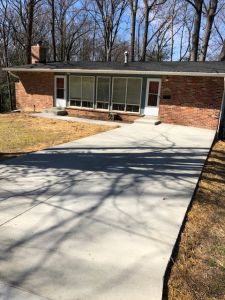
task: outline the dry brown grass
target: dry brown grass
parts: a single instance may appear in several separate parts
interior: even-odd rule
[[[2,114],[0,117],[0,160],[30,152],[36,151],[74,140],[89,136],[115,128],[115,126],[106,126],[83,123],[65,121],[61,120],[57,120],[34,117],[26,114]]]
[[[225,299],[225,141],[218,141],[214,146],[207,162],[196,194],[193,201],[193,206],[189,212],[186,224],[183,232],[181,236],[181,240],[176,261],[172,268],[169,281],[168,290],[169,299],[180,299],[184,300],[191,299],[196,299],[200,300],[207,299]]]

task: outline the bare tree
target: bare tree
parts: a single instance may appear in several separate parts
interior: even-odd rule
[[[93,15],[103,38],[104,42],[104,61],[112,61],[112,52],[114,44],[115,44],[121,22],[122,17],[128,4],[127,0],[94,0],[94,13]]]
[[[172,6],[171,17],[171,27],[170,25],[171,31],[171,45],[170,54],[170,58],[171,62],[173,60],[174,48],[174,24],[176,17],[176,12],[177,12],[176,10],[177,0],[173,0]]]
[[[143,0],[144,2],[144,30],[142,46],[142,50],[141,61],[145,61],[146,57],[146,55],[147,47],[150,41],[148,38],[149,25],[150,23],[149,18],[150,12],[154,9],[155,9],[161,5],[166,3],[168,1],[166,0],[160,0],[162,1],[154,0],[150,0],[152,1],[147,0]],[[162,23],[164,24],[168,21],[166,20]]]
[[[191,49],[191,40],[192,26],[185,24],[184,24],[182,28],[182,31],[180,41],[180,46],[179,61],[181,61],[187,58],[187,54],[190,53]],[[187,35],[184,39],[184,31],[185,27],[187,32],[186,35]],[[184,41],[184,40],[186,40],[186,47]]]
[[[56,46],[55,27],[55,18],[56,20],[55,11],[55,0],[48,0],[48,3],[50,7],[51,11],[51,33],[52,41],[53,57],[53,61],[56,61],[57,57]]]
[[[12,27],[13,31],[13,39],[16,40],[25,52],[25,62],[29,64],[31,61],[31,47],[33,43],[33,36],[34,32],[33,28],[34,20],[35,16],[39,9],[38,4],[42,5],[41,0],[30,0],[26,1],[16,0],[9,0],[10,7],[11,9],[9,14],[7,17]]]
[[[73,55],[77,55],[79,51],[78,50],[80,44],[81,48],[85,43],[78,41],[82,37],[86,40],[86,35],[90,30],[89,22],[87,16],[86,12],[82,9],[78,0],[55,0],[55,6],[54,10],[55,20],[55,26],[54,33],[56,46],[56,50],[55,57],[62,61],[69,61]]]
[[[194,26],[192,36],[192,40],[191,55],[190,60],[193,61],[197,61],[198,57],[199,44],[200,34],[201,23],[202,13],[203,1],[205,0],[185,0],[190,4],[191,4],[195,11]]]
[[[8,54],[9,46],[10,32],[11,28],[7,18],[8,7],[7,2],[0,0],[1,10],[2,13],[0,17],[0,39],[2,40],[3,44],[3,62],[5,67],[9,67],[10,62],[9,61],[9,56]],[[6,76],[8,89],[10,106],[10,109],[13,110],[12,93],[10,76],[9,72],[6,72]]]
[[[225,61],[225,41],[224,41],[220,54],[218,58],[219,61]]]
[[[32,40],[33,26],[34,16],[35,0],[29,0],[28,4],[27,5],[28,16],[27,33],[27,38],[26,51],[27,63],[30,64],[31,62],[31,52]]]
[[[131,61],[134,61],[135,59],[135,43],[136,27],[136,18],[138,6],[138,0],[131,0],[129,1],[131,12],[132,23],[131,26],[131,47],[130,45],[131,51]]]
[[[206,15],[207,19],[204,36],[201,49],[199,60],[201,61],[205,61],[206,59],[206,58],[208,47],[213,24],[216,13],[218,2],[218,0],[210,0],[208,8],[206,6]]]
[[[53,60],[68,61],[72,59],[77,60],[103,60],[107,61],[116,60],[121,61],[123,49],[130,48],[132,62],[136,59],[144,61],[149,59],[160,60],[202,60],[217,58],[224,42],[225,16],[225,5],[224,0],[122,0],[18,0],[0,0],[1,8],[0,15],[5,17],[0,19],[5,25],[0,28],[1,42],[0,58],[6,65],[30,63],[31,59],[31,45],[41,40],[47,42],[50,47],[50,55]],[[130,31],[130,37],[126,33]],[[6,12],[3,7],[7,7]],[[224,56],[221,53],[220,58]]]

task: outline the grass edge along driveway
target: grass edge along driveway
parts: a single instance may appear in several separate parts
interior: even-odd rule
[[[183,230],[176,259],[171,271],[168,287],[168,296],[169,300],[180,299],[214,299],[219,300],[225,299],[225,206],[225,141],[217,141],[214,145],[205,166],[190,210],[187,217],[187,221]]]
[[[20,113],[22,114],[12,114],[0,114],[0,161],[8,158],[40,150],[71,141],[97,134],[118,127],[112,125],[112,126],[83,123],[52,119],[33,117],[28,114]]]

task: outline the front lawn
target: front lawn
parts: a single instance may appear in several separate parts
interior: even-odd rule
[[[171,271],[168,289],[170,300],[180,299],[184,300],[189,299],[194,299],[198,300],[211,299],[219,300],[225,299],[225,141],[218,141],[214,145],[204,169],[196,194],[194,198],[192,207],[188,214],[187,221],[181,237],[178,253]]]
[[[66,121],[43,118],[33,117],[27,114],[0,114],[0,160],[1,160],[26,153],[43,149],[74,140],[89,136],[115,128],[115,126],[107,126]]]

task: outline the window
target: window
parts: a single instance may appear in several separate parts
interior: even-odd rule
[[[93,107],[94,101],[94,77],[92,76],[70,76],[70,105],[73,106],[89,107]]]
[[[112,109],[115,110],[121,110],[121,111],[125,110],[126,92],[126,83],[127,79],[125,78],[113,78],[113,87],[112,104]]]
[[[97,82],[96,99],[96,108],[101,109],[107,109],[109,108],[110,96],[110,77],[97,77]]]
[[[94,77],[82,77],[82,107],[93,107],[94,101]]]
[[[65,87],[65,78],[63,77],[56,77],[56,99],[64,99],[66,98]]]
[[[142,89],[142,78],[122,77],[112,77],[112,93],[111,90],[111,77],[107,76],[98,76],[96,79],[96,89],[95,86],[95,76],[81,76],[71,75],[69,88],[70,92],[70,106],[84,107],[89,108],[104,109],[109,110],[110,100],[112,101],[110,109],[118,111],[137,112],[141,111],[140,110],[140,106]],[[96,93],[96,103],[94,103],[95,97],[95,91]]]
[[[73,106],[81,106],[81,77],[75,76],[71,76],[70,79],[70,105]]]
[[[127,85],[127,103],[126,110],[129,111],[135,112],[139,112],[140,105],[140,101],[142,85],[142,80],[140,79],[132,78],[128,78]]]
[[[142,79],[136,78],[130,78],[114,77],[113,80],[113,84],[112,105],[112,109],[115,110],[126,111],[135,112],[139,112],[140,108],[141,93],[142,85]]]

